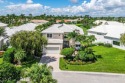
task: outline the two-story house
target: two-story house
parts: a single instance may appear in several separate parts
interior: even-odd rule
[[[71,32],[76,31],[80,34],[84,34],[83,30],[79,27],[75,25],[61,24],[56,24],[52,25],[52,26],[48,28],[43,31],[42,30],[42,34],[48,39],[48,46],[47,44],[46,48],[43,49],[44,53],[55,54],[61,53],[60,52],[60,51],[62,48],[70,46],[72,42],[71,43],[68,39],[67,41],[66,33],[67,34]]]

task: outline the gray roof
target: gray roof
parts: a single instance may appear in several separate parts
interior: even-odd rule
[[[84,34],[83,30],[79,27],[75,25],[63,24],[55,24],[51,26],[43,31],[41,32],[44,33],[66,33],[73,32],[75,30],[79,30],[80,32],[80,34]]]
[[[108,23],[108,25],[105,25],[103,24],[99,26],[97,26],[94,28],[88,30],[88,32],[94,32],[101,33],[105,33],[106,35],[104,36],[108,37],[117,38],[119,39],[121,34],[124,33],[125,33],[125,24],[117,22],[111,21],[107,21]]]
[[[46,29],[41,32],[44,33],[65,33],[58,28],[60,25],[61,24],[59,24],[55,24]]]
[[[28,23],[20,26],[12,27],[11,30],[8,26],[6,29],[6,32],[8,36],[11,36],[17,32],[22,30],[29,31],[34,31],[36,26],[38,26],[36,24],[32,23]]]
[[[0,21],[0,27],[6,27],[7,25],[8,24],[2,23]]]

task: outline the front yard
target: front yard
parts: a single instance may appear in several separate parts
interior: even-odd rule
[[[98,60],[94,63],[83,65],[73,65],[67,64],[63,58],[60,59],[60,69],[65,70],[80,71],[84,71],[99,72],[104,72],[119,73],[125,73],[125,51],[123,50],[122,50],[115,48],[109,48],[102,46],[94,46],[93,49],[94,50],[96,55],[101,55],[102,57],[103,58],[98,58]]]

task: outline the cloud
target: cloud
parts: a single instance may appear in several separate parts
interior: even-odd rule
[[[84,0],[80,5],[74,6],[69,6],[61,8],[55,8],[48,6],[43,5],[39,3],[35,3],[31,0],[27,0],[27,2],[22,4],[11,4],[5,7],[7,8],[3,9],[0,9],[1,15],[4,14],[8,14],[6,13],[13,14],[11,13],[19,14],[23,13],[27,15],[27,14],[32,13],[34,15],[39,15],[44,13],[48,14],[57,15],[85,15],[87,14],[93,16],[119,16],[117,15],[121,16],[125,16],[125,0],[90,0],[90,2]],[[76,2],[79,0],[72,0],[72,2]]]
[[[73,3],[77,3],[79,1],[77,0],[69,0]]]
[[[32,4],[34,2],[31,0],[27,0],[28,5],[29,4]]]

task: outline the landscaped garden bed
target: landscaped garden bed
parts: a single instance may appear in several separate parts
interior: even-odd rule
[[[65,70],[80,71],[84,71],[99,72],[104,72],[119,73],[125,73],[125,51],[123,50],[118,49],[116,48],[110,47],[110,48],[102,46],[94,46],[93,48],[92,46],[95,55],[101,55],[101,58],[98,58],[97,61],[96,61],[92,63],[90,63],[88,62],[84,64],[79,65],[81,64],[74,64],[76,65],[72,64],[70,64],[64,59],[66,58],[61,58],[60,61],[60,69]],[[89,63],[90,64],[86,64],[88,63]]]

